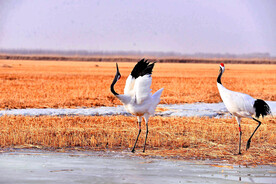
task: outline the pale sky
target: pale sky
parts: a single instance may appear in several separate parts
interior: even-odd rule
[[[89,0],[0,0],[0,49],[35,49],[68,50],[111,51],[144,51],[179,52],[185,54],[192,54],[196,52],[217,53],[227,53],[238,54],[256,52],[269,52],[272,56],[276,56],[276,0],[270,0],[200,0],[111,0],[101,0],[97,1]]]

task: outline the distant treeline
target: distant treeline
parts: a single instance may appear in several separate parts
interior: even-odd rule
[[[141,59],[141,57],[133,56],[103,56],[105,57],[99,56],[54,56],[32,55],[14,55],[0,54],[0,60],[32,60],[43,61],[41,60],[48,61],[69,61],[98,62],[137,62],[138,59]],[[170,58],[165,58],[147,57],[150,61],[154,62],[154,61],[162,63],[220,63],[220,62],[236,64],[276,64],[276,59],[260,59],[256,58],[248,59],[240,59],[218,58],[214,59],[210,58],[178,58],[174,57]]]
[[[0,54],[9,55],[31,55],[54,56],[52,55],[59,56],[73,56],[77,57],[88,56],[137,56],[144,57],[142,56],[163,57],[171,57],[192,58],[227,58],[231,59],[236,58],[263,58],[270,59],[272,58],[270,54],[268,53],[259,53],[239,54],[235,54],[223,53],[225,54],[217,53],[202,53],[200,52],[192,54],[184,54],[177,52],[151,52],[129,51],[99,51],[77,50],[48,50],[38,49],[34,50],[24,49],[0,49]]]

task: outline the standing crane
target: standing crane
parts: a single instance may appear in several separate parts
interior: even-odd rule
[[[255,99],[252,97],[246,94],[232,91],[227,89],[222,85],[221,81],[221,77],[225,69],[224,65],[222,62],[220,65],[220,69],[219,74],[217,80],[217,86],[221,97],[227,109],[236,119],[238,123],[239,127],[240,138],[239,139],[239,154],[241,154],[241,138],[242,134],[240,122],[241,122],[241,118],[250,118],[258,122],[258,125],[250,137],[247,142],[246,150],[250,148],[251,139],[261,124],[261,122],[253,117],[251,116],[256,115],[254,116],[258,118],[259,118],[261,114],[263,117],[269,114],[271,114],[271,112],[270,108],[266,102],[260,99]]]
[[[121,77],[117,62],[116,65],[117,71],[113,81],[111,85],[111,91],[123,104],[127,112],[128,112],[136,116],[138,120],[139,128],[138,134],[134,145],[132,151],[134,154],[136,144],[138,140],[141,130],[141,123],[143,116],[146,124],[146,134],[143,151],[145,153],[145,149],[148,132],[148,122],[150,115],[154,115],[156,107],[160,101],[160,97],[163,90],[163,88],[160,89],[152,95],[150,85],[151,87],[152,79],[151,74],[155,63],[151,63],[144,59],[142,59],[136,64],[131,73],[127,78],[124,90],[124,94],[119,94],[114,90],[114,86]]]

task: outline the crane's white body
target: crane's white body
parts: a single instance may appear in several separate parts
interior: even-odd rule
[[[255,99],[249,95],[242,93],[231,91],[224,87],[222,84],[218,83],[217,82],[217,86],[221,97],[228,111],[233,115],[239,118],[243,117],[252,118],[255,112],[255,110],[253,107],[254,103],[256,99]]]
[[[258,125],[250,137],[247,142],[246,150],[249,149],[250,145],[251,139],[261,124],[262,123],[258,120],[252,117],[254,114],[257,118],[261,115],[264,116],[270,114],[270,109],[266,102],[260,99],[257,99],[257,100],[250,96],[246,94],[232,91],[225,88],[221,83],[221,77],[225,69],[223,63],[221,63],[220,66],[220,71],[219,75],[217,79],[217,86],[221,97],[227,109],[236,119],[238,123],[239,127],[240,136],[239,143],[239,154],[241,154],[241,136],[242,134],[240,122],[241,122],[241,118],[245,117],[246,118],[250,118],[258,122],[259,123]]]
[[[145,148],[148,132],[148,122],[150,115],[153,115],[157,106],[160,101],[160,97],[163,90],[163,88],[158,91],[152,95],[150,85],[151,87],[152,80],[151,76],[153,67],[155,63],[151,63],[144,59],[142,59],[136,64],[131,73],[127,78],[123,96],[115,92],[114,87],[116,83],[121,77],[118,66],[116,62],[117,71],[113,81],[110,87],[111,91],[123,104],[127,112],[137,116],[139,127],[139,129],[137,137],[133,147],[132,152],[135,152],[135,147],[139,137],[141,130],[141,125],[142,117],[144,117],[146,125],[146,135],[145,139],[143,152],[145,152]]]
[[[119,99],[123,104],[127,112],[137,116],[144,116],[154,115],[155,110],[157,106],[160,101],[160,97],[163,90],[163,88],[162,88],[152,95],[150,85],[151,87],[152,80],[151,75],[147,74],[148,75],[141,76],[136,79],[130,75],[128,77],[126,81],[126,83],[123,95],[119,95],[117,96]]]

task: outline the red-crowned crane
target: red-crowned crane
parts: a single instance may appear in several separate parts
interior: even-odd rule
[[[143,151],[145,153],[145,149],[148,132],[148,122],[150,115],[154,115],[156,107],[160,101],[160,97],[163,90],[163,88],[159,89],[157,92],[152,95],[150,85],[151,87],[152,79],[151,74],[155,63],[151,63],[144,59],[142,59],[136,64],[131,73],[127,78],[124,90],[124,94],[119,94],[114,91],[114,86],[121,77],[118,66],[116,62],[117,71],[114,79],[111,85],[111,91],[123,104],[127,112],[128,112],[138,117],[139,131],[135,143],[131,152],[135,152],[135,147],[139,137],[141,130],[141,123],[143,116],[146,124],[146,134]]]
[[[247,142],[246,150],[250,148],[251,139],[261,124],[262,123],[258,120],[252,117],[254,115],[258,118],[259,118],[261,114],[263,117],[269,114],[271,114],[271,112],[270,108],[266,102],[260,99],[255,99],[252,97],[246,94],[232,91],[227,89],[222,85],[221,81],[221,77],[225,69],[224,65],[222,62],[220,65],[220,69],[219,74],[217,80],[217,86],[221,97],[227,109],[236,119],[238,123],[239,127],[240,136],[239,143],[239,154],[241,154],[241,138],[242,134],[240,122],[241,122],[241,118],[245,117],[246,118],[250,118],[258,122],[258,125],[250,137]]]

